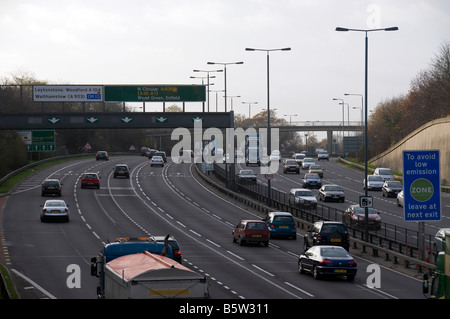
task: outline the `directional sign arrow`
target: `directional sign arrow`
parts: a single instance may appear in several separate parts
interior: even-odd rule
[[[86,118],[86,121],[91,122],[89,123],[94,123],[98,121],[98,118],[90,117],[91,118]]]
[[[161,123],[169,121],[168,120],[168,118],[164,117],[160,116],[162,117],[156,118],[156,122],[157,121]]]
[[[192,118],[193,122],[200,122],[204,119],[201,117],[197,117],[199,116],[195,117]]]
[[[133,118],[125,117],[126,118],[121,118],[121,121],[125,123],[128,123],[133,121]]]
[[[48,121],[52,123],[53,124],[55,124],[59,122],[61,120],[58,118],[54,117],[52,118],[48,118]]]

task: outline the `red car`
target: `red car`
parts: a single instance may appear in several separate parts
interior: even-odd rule
[[[264,221],[258,220],[242,220],[233,230],[232,234],[233,236],[233,242],[237,242],[242,245],[248,242],[263,243],[267,247],[269,243],[270,235],[270,231],[267,225]]]
[[[92,187],[99,189],[100,187],[100,179],[97,173],[91,172],[86,172],[81,175],[81,188]]]

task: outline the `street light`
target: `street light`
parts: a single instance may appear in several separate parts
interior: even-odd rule
[[[365,152],[364,156],[365,160],[365,183],[364,181],[365,197],[369,196],[368,195],[367,183],[368,169],[368,127],[367,123],[368,103],[368,32],[379,31],[397,31],[399,27],[394,27],[375,29],[355,29],[340,27],[336,27],[335,31],[344,32],[350,31],[365,32],[365,113],[365,131],[364,135],[365,139]],[[368,242],[368,207],[365,207],[365,233],[364,240]]]
[[[228,96],[226,97],[230,98],[231,102],[231,109],[229,110],[233,111],[233,98],[238,98],[242,96]]]
[[[342,104],[342,151],[344,155],[344,128],[345,124],[343,123],[345,123],[344,118],[344,101],[343,99],[333,98],[333,100],[338,100],[342,101],[342,102],[338,104]]]
[[[250,112],[251,114],[251,105],[254,104],[258,104],[258,102],[241,102],[244,104],[248,104],[249,108],[249,120],[251,116]]]
[[[290,127],[291,125],[291,121],[292,117],[297,116],[297,114],[293,114],[295,115],[283,115],[289,117],[290,119]]]
[[[268,120],[267,127],[267,152],[270,157],[271,153],[271,143],[270,120],[270,92],[269,69],[269,53],[272,51],[289,51],[292,49],[288,47],[285,48],[273,49],[265,49],[247,48],[244,50],[249,51],[261,51],[266,52],[267,58],[267,111],[268,117],[267,115]],[[270,208],[271,204],[271,183],[270,179],[267,179],[268,187],[268,205]]]
[[[207,62],[207,64],[213,65],[217,64],[219,65],[223,65],[224,67],[224,78],[225,102],[225,112],[227,112],[227,87],[226,66],[230,64],[241,64],[245,63],[241,61],[239,62],[231,62],[227,63],[217,62]]]
[[[209,82],[210,76],[209,73],[214,72],[223,72],[223,70],[201,70],[195,69],[194,72],[206,72],[207,74],[207,87],[208,93],[207,91],[208,96],[208,100],[207,105],[208,113],[210,110],[210,101],[209,92],[210,92],[209,88],[210,84]],[[214,78],[214,76],[210,77],[212,78]]]

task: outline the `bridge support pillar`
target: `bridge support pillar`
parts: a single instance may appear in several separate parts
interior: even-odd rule
[[[333,131],[329,130],[327,130],[327,150],[329,154],[332,154],[333,148],[332,150],[333,138]]]

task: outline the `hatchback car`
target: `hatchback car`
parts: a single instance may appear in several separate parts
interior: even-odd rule
[[[337,246],[314,246],[309,249],[299,256],[298,263],[298,270],[301,274],[307,272],[312,273],[315,279],[319,279],[322,275],[333,276],[346,276],[347,281],[353,281],[357,272],[357,264],[353,257],[344,248]]]
[[[297,162],[299,166],[301,166],[304,158],[306,157],[306,155],[302,153],[297,153],[293,154],[292,158]]]
[[[322,186],[322,182],[319,175],[316,173],[306,173],[302,179],[302,187],[307,188],[319,188]]]
[[[367,189],[370,190],[381,190],[383,186],[384,182],[384,181],[381,176],[375,175],[368,175],[367,178]],[[363,181],[363,189],[365,189],[365,178]]]
[[[394,176],[392,170],[388,168],[376,168],[374,172],[374,175],[380,176],[383,180],[384,181],[390,180],[394,180]]]
[[[109,160],[108,153],[105,151],[98,151],[96,154],[96,158],[97,162],[99,160]]]
[[[315,164],[315,160],[312,158],[305,157],[302,162],[302,169],[306,169],[305,170],[309,169],[310,166]]]
[[[300,172],[300,167],[296,160],[285,160],[283,164],[283,173],[287,174],[289,172],[294,172],[297,174],[301,173]]]
[[[313,246],[320,245],[331,245],[340,246],[344,248],[348,251],[350,246],[350,238],[347,227],[344,223],[333,221],[316,221],[311,228],[310,226],[304,236],[304,251]]]
[[[382,196],[391,197],[397,197],[398,194],[401,190],[402,192],[403,187],[402,183],[399,181],[385,181],[382,188]]]
[[[156,165],[157,166],[165,167],[164,166],[164,161],[162,157],[157,155],[155,155],[150,158],[150,166],[152,167]]]
[[[81,175],[81,188],[92,187],[99,189],[100,187],[100,178],[98,174],[94,172],[86,172]]]
[[[129,178],[129,169],[127,165],[125,164],[119,164],[115,166],[113,176],[115,178],[120,177],[124,177]]]
[[[272,152],[270,156],[270,161],[276,161],[281,162],[281,154],[279,150],[276,150],[272,151]]]
[[[150,160],[156,153],[157,152],[159,151],[155,149],[149,149],[151,150],[147,151],[147,155]]]
[[[48,195],[61,196],[62,194],[62,183],[57,179],[47,179],[42,182],[41,187],[41,195],[44,196]]]
[[[257,181],[257,177],[254,171],[253,170],[243,169],[245,170],[240,170],[238,174],[238,181],[241,183],[256,183]]]
[[[322,177],[323,179],[323,168],[319,165],[311,165],[309,168],[308,173],[317,173],[321,179]]]
[[[168,244],[172,249],[174,260],[180,263],[182,263],[182,255],[180,249],[179,243],[177,241],[173,236],[169,236],[168,240]],[[157,242],[164,243],[166,236],[153,236],[154,240]]]
[[[47,200],[45,203],[40,205],[42,208],[40,214],[40,219],[42,223],[50,218],[53,219],[63,219],[68,222],[69,220],[69,207],[65,202],[64,200]]]
[[[319,200],[328,201],[335,201],[344,202],[345,200],[345,195],[343,190],[340,186],[332,184],[328,184],[330,185],[323,185],[319,190],[318,194]]]
[[[343,215],[344,222],[348,225],[355,227],[365,227],[365,208],[359,206],[359,204],[354,205],[350,205],[345,211]],[[380,230],[381,228],[381,218],[378,212],[371,207],[368,207],[368,224],[369,228]]]
[[[270,238],[279,237],[289,237],[295,239],[297,234],[296,231],[296,226],[295,222],[291,213],[287,212],[269,212],[263,220],[267,223],[270,231]]]
[[[155,153],[155,155],[160,156],[161,156],[166,164],[167,161],[167,157],[165,152],[163,151],[159,151]]]
[[[397,206],[402,207],[404,206],[404,194],[403,190],[401,191],[397,194],[397,200],[396,198],[397,204]]]
[[[290,190],[289,202],[291,203],[291,198],[293,198],[292,202],[296,204],[295,205],[306,208],[311,208],[313,209],[317,207],[317,200],[316,198],[310,189],[300,188],[294,188]]]
[[[329,161],[329,155],[327,151],[322,151],[318,153],[318,161],[323,160],[325,160]]]
[[[258,220],[243,220],[237,225],[236,225],[232,232],[233,242],[238,242],[240,246],[250,242],[257,243],[263,243],[267,247],[269,243],[270,237],[270,233],[269,229],[267,225],[264,221]]]

